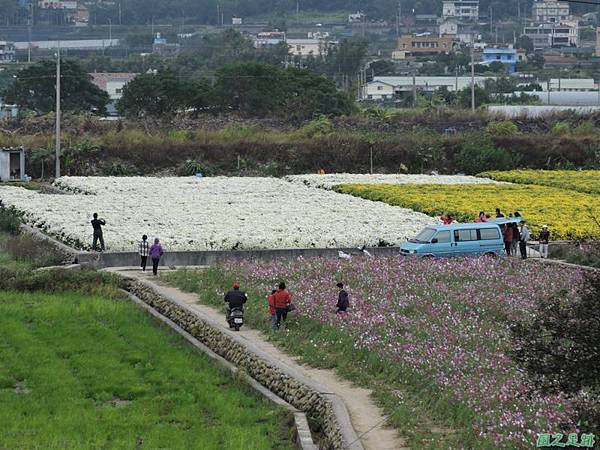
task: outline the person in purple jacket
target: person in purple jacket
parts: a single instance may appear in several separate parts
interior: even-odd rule
[[[151,257],[153,264],[153,275],[157,275],[160,259],[164,253],[163,249],[158,238],[155,238],[154,243],[151,247],[149,252],[149,256]]]

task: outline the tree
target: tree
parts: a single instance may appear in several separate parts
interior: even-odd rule
[[[190,93],[188,84],[179,80],[172,71],[167,70],[156,73],[149,73],[139,75],[125,86],[123,90],[123,95],[117,104],[117,109],[120,114],[129,117],[142,117],[146,116],[159,117],[175,113],[180,109],[188,105],[190,98]]]
[[[502,62],[498,61],[494,61],[489,64],[489,70],[495,73],[501,74],[505,74],[506,72],[506,67]]]
[[[283,71],[282,88],[285,98],[282,103],[283,111],[287,116],[302,119],[312,118],[321,115],[331,115],[336,116],[349,114],[353,111],[354,105],[348,94],[337,89],[333,80],[325,76],[315,75],[306,70],[291,68]]]
[[[490,98],[488,92],[484,89],[477,85],[475,87],[475,106],[477,107],[481,106],[490,102]],[[459,91],[458,96],[458,104],[464,108],[471,108],[471,87],[466,87]]]
[[[224,110],[235,110],[246,116],[265,116],[273,112],[278,106],[283,96],[281,80],[281,70],[275,66],[253,62],[229,64],[218,70],[216,75],[215,92]]]
[[[517,48],[523,49],[527,52],[529,53],[534,51],[534,47],[533,40],[529,37],[526,35],[521,35],[516,39],[515,46]]]
[[[587,275],[575,293],[564,291],[549,298],[539,298],[536,302],[536,309],[533,314],[523,317],[511,326],[512,346],[511,355],[518,365],[528,373],[538,388],[546,392],[561,392],[569,394],[585,393],[576,405],[583,427],[599,428],[600,419],[600,275],[593,273]]]
[[[55,62],[46,60],[35,64],[24,69],[17,74],[14,82],[7,90],[5,94],[7,103],[14,103],[25,109],[33,110],[40,114],[47,113],[55,109],[56,99],[56,67]],[[65,111],[85,112],[94,111],[102,114],[106,112],[106,105],[110,100],[108,94],[92,83],[91,78],[74,60],[63,60],[61,64],[61,108]]]

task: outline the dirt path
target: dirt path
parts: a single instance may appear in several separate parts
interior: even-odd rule
[[[333,370],[316,369],[299,364],[297,360],[286,354],[269,342],[261,332],[244,327],[239,333],[240,337],[252,342],[255,346],[268,353],[285,364],[295,369],[303,375],[323,386],[340,397],[346,405],[354,428],[366,450],[403,450],[409,448],[406,443],[393,429],[384,427],[385,419],[384,412],[371,400],[371,391],[355,386],[351,383],[338,377]],[[223,313],[213,308],[198,303],[197,294],[187,293],[158,281],[146,273],[142,273],[138,270],[132,270],[119,268],[115,270],[132,277],[142,278],[146,280],[153,281],[159,291],[171,295],[184,302],[201,315],[223,324],[223,329],[226,329]]]

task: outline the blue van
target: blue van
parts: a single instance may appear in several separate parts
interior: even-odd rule
[[[418,235],[401,246],[401,254],[407,256],[432,257],[456,257],[488,255],[495,256],[505,255],[504,242],[501,226],[510,223],[520,223],[523,218],[506,218],[483,223],[460,223],[448,225],[431,225],[422,230]]]

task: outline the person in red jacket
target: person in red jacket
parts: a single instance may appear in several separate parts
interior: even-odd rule
[[[273,289],[271,293],[267,298],[270,316],[271,318],[271,329],[276,331],[277,327],[277,320],[274,294],[278,291]]]
[[[276,314],[276,327],[279,328],[282,321],[285,322],[287,318],[288,307],[291,303],[291,296],[287,290],[285,283],[281,282],[278,287],[280,288],[273,295]]]

